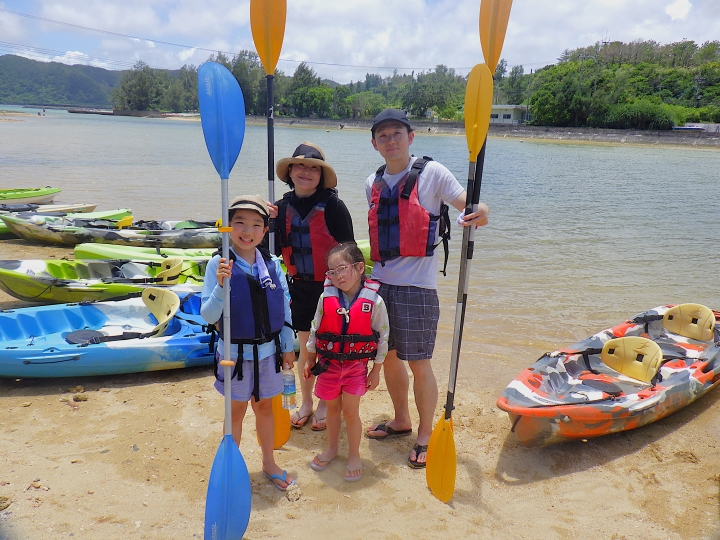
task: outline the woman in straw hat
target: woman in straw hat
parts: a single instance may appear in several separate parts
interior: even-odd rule
[[[343,242],[355,242],[351,217],[346,205],[336,196],[337,177],[333,168],[325,160],[325,155],[319,146],[310,142],[303,142],[294,151],[292,157],[280,159],[276,166],[277,177],[292,188],[277,203],[276,231],[278,240],[276,248],[287,269],[294,329],[298,332],[300,351],[298,362],[298,372],[302,373],[309,354],[306,346],[316,308],[322,292],[327,268],[327,253],[336,245]],[[292,426],[302,428],[312,416],[312,430],[319,431],[325,430],[326,406],[324,401],[320,401],[314,416],[312,391],[315,377],[305,380],[301,378],[302,403],[291,419]]]

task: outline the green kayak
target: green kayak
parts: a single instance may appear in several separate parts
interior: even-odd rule
[[[214,248],[182,249],[176,248],[148,248],[95,243],[83,243],[74,246],[74,255],[76,259],[88,260],[99,259],[120,259],[159,261],[169,258],[178,258],[189,261],[207,260],[218,250]],[[366,272],[371,273],[374,264],[370,259],[370,247],[369,240],[365,239],[356,242],[365,256]]]
[[[180,248],[156,248],[97,243],[82,243],[74,246],[74,255],[76,259],[88,260],[99,259],[118,259],[160,261],[169,258],[179,258],[185,260],[208,260],[218,248],[211,248],[184,249]]]
[[[117,260],[105,261],[29,260],[10,260],[0,261],[0,289],[19,299],[32,302],[63,303],[90,301],[100,301],[125,298],[141,291],[147,286],[168,286],[177,293],[201,292],[206,263],[202,261],[183,261],[179,259],[166,259],[162,262]]]
[[[62,190],[58,188],[44,187],[46,188],[20,188],[0,189],[0,204],[21,204],[32,203],[39,204],[48,203],[52,201],[57,193]]]

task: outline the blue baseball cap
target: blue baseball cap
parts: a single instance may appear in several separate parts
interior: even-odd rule
[[[372,136],[374,136],[376,129],[382,124],[391,121],[395,121],[401,123],[407,127],[409,131],[413,131],[406,114],[404,111],[392,108],[388,108],[379,113],[374,119],[371,129]]]

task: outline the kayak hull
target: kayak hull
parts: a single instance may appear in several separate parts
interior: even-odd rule
[[[71,344],[64,338],[71,332],[85,329],[96,330],[106,334],[119,334],[123,332],[149,332],[156,323],[139,297],[116,302],[104,302],[89,304],[60,304],[0,312],[0,377],[23,378],[41,378],[110,375],[192,367],[213,364],[214,353],[211,349],[211,335],[205,332],[199,313],[200,300],[196,294],[181,307],[171,325],[174,331],[171,335],[94,343]]]
[[[112,300],[124,298],[139,293],[147,286],[163,286],[153,280],[161,270],[159,266],[148,263],[131,262],[126,260],[85,262],[61,260],[10,260],[0,261],[0,288],[12,296],[28,302],[62,303]],[[201,292],[205,264],[194,262],[184,262],[177,283],[167,287],[178,293]]]
[[[128,246],[112,244],[94,243],[83,243],[77,245],[73,248],[75,258],[85,260],[108,259],[119,259],[153,261],[161,261],[167,258],[180,258],[187,261],[198,261],[209,260],[217,249],[213,248],[184,249],[180,248],[161,248]]]
[[[28,188],[6,189],[0,189],[0,204],[44,204],[52,202],[57,193],[62,189],[46,187],[47,188]]]
[[[0,205],[0,214],[5,214],[16,215],[24,217],[21,213],[25,211],[26,215],[62,214],[70,218],[95,211],[96,205],[92,204],[80,204],[55,204],[39,205],[35,204],[29,205]],[[10,231],[4,221],[0,220],[0,239],[17,238],[17,236]],[[20,208],[24,206],[32,209],[24,210],[8,210],[8,208],[16,207]]]
[[[221,242],[221,235],[216,228],[190,228],[174,230],[152,230],[125,228],[121,229],[98,228],[82,226],[40,223],[8,216],[0,216],[12,233],[24,239],[35,242],[57,245],[74,245],[86,242],[94,243],[96,242],[129,246],[150,247],[203,248],[219,247]]]
[[[160,261],[167,258],[180,258],[184,260],[208,260],[216,250],[215,248],[182,249],[168,248],[138,247],[96,243],[83,243],[75,246],[74,251],[75,258],[84,260],[101,259],[118,259]],[[372,271],[373,261],[369,259],[370,249],[369,240],[365,239],[356,242],[365,256],[366,270],[368,274]]]
[[[659,420],[681,409],[700,398],[720,383],[720,328],[716,323],[715,342],[702,342],[671,334],[652,327],[662,324],[654,321],[648,329],[642,324],[634,324],[629,320],[621,325],[605,330],[569,347],[543,356],[512,381],[498,399],[497,406],[508,413],[512,430],[522,444],[528,447],[538,447],[579,439],[586,439],[634,429]],[[654,384],[639,381],[623,375],[606,366],[597,355],[589,355],[588,360],[594,373],[587,369],[583,359],[577,352],[600,347],[611,338],[637,336],[650,338],[659,345],[665,358],[669,358],[660,369],[662,379]],[[619,395],[611,395],[600,389],[609,383],[623,390]],[[645,314],[663,314],[671,305],[650,310]],[[716,321],[720,319],[720,313],[715,312]]]

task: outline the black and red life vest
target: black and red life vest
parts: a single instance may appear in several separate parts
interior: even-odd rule
[[[340,291],[327,279],[324,286],[323,307],[323,317],[315,336],[316,340],[316,351],[322,360],[337,360],[342,361],[353,360],[366,362],[376,356],[379,339],[379,333],[372,329],[371,322],[374,307],[378,300],[378,291],[380,283],[369,279],[365,280],[358,296],[347,309],[344,305]]]
[[[382,178],[385,171],[385,164],[378,169],[372,187],[370,206],[368,216],[371,251],[370,258],[384,265],[386,261],[401,257],[417,257],[432,256],[435,249],[440,242],[435,243],[436,232],[444,245],[445,256],[444,275],[448,256],[448,243],[450,236],[448,207],[443,201],[439,215],[433,215],[421,205],[418,199],[417,178],[431,158],[425,156],[420,159],[416,159],[408,173],[391,189]]]
[[[324,282],[327,266],[327,253],[338,243],[328,230],[325,214],[326,203],[334,193],[326,189],[326,195],[322,197],[305,218],[301,219],[297,211],[290,202],[291,193],[286,193],[278,209],[278,222],[283,228],[279,237],[279,241],[282,252],[283,261],[287,269],[287,273],[294,279],[299,280]]]

